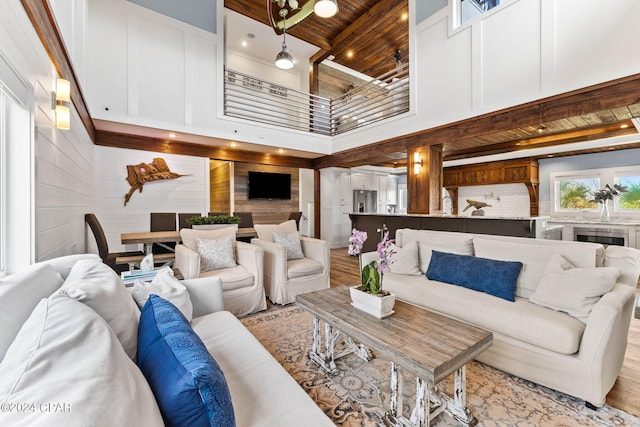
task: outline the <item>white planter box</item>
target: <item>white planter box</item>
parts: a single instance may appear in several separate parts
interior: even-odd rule
[[[203,224],[201,225],[194,225],[193,224],[192,229],[201,230],[209,230],[226,228],[230,227],[234,227],[236,232],[238,231],[238,224]]]
[[[395,302],[395,295],[391,294],[383,297],[358,290],[358,285],[349,288],[353,306],[367,313],[379,318],[383,318],[389,316],[394,313],[393,309]]]

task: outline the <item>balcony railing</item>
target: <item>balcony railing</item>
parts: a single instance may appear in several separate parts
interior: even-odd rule
[[[332,136],[409,111],[409,69],[407,63],[386,74],[348,92],[336,99],[330,99],[302,92],[235,71],[225,68],[224,93],[224,115],[282,127]]]

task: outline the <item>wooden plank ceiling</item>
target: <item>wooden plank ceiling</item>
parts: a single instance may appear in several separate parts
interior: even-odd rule
[[[331,18],[319,18],[313,13],[301,22],[287,29],[288,33],[319,48],[319,52],[312,59],[318,61],[330,55],[334,56],[333,61],[372,77],[378,77],[396,68],[395,51],[399,51],[402,62],[408,61],[408,0],[338,0],[339,12]],[[273,0],[225,0],[225,7],[271,27],[267,9],[267,5],[273,4]],[[313,0],[298,0],[300,5]]]

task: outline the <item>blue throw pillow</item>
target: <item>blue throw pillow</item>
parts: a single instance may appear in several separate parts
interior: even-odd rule
[[[137,363],[150,385],[167,426],[202,426],[231,427],[235,426],[235,418],[226,380],[219,366],[207,350],[204,344],[191,327],[180,311],[172,303],[152,293],[142,309],[138,332]]]
[[[439,252],[434,250],[426,274],[428,279],[456,285],[486,293],[510,301],[515,301],[515,289],[518,276],[523,264],[519,262],[494,260],[480,257]]]

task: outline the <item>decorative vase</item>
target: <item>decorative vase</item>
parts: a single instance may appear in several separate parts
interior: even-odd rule
[[[193,224],[192,229],[199,230],[208,230],[225,228],[230,227],[234,227],[236,232],[238,231],[238,224],[201,224],[199,225],[194,225]]]
[[[610,220],[609,204],[609,200],[604,200],[602,204],[601,202],[600,221],[605,222],[609,222]]]
[[[359,285],[350,287],[350,293],[352,301],[352,305],[356,308],[374,316],[380,318],[384,318],[393,314],[394,312],[393,308],[395,304],[395,294],[390,294],[383,296],[373,294],[359,290]]]

